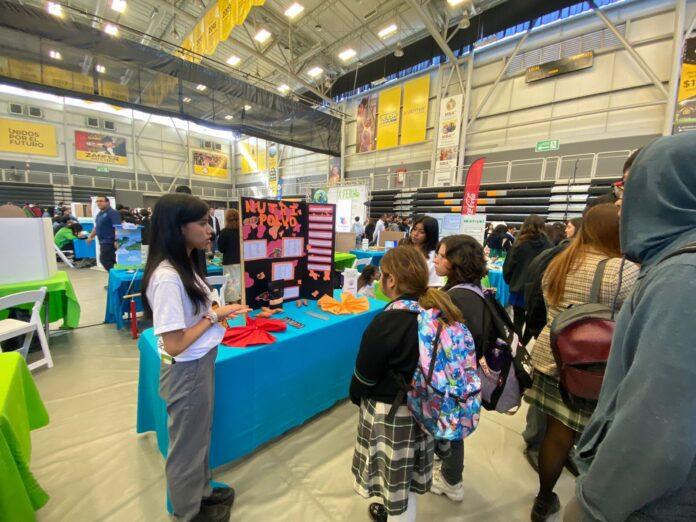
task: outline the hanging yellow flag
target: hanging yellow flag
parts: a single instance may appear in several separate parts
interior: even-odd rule
[[[219,15],[220,13],[219,24],[220,33],[219,35],[220,41],[225,41],[229,37],[234,25],[233,23],[232,0],[219,0],[218,5]]]
[[[401,104],[401,85],[381,91],[379,95],[378,106],[377,135],[376,148],[379,150],[398,146],[398,139]]]
[[[424,141],[426,137],[426,132],[429,98],[429,92],[430,76],[427,74],[404,84],[404,97],[402,123],[401,144],[404,145]]]
[[[193,46],[192,50],[198,54],[205,54],[206,48],[205,29],[204,20],[201,20],[195,27],[193,30]]]
[[[204,21],[206,33],[206,54],[213,55],[219,43],[219,15],[218,4],[212,7],[204,17]]]

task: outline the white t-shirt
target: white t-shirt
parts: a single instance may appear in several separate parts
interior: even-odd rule
[[[440,287],[444,286],[445,282],[444,278],[437,275],[434,263],[435,252],[434,250],[429,253],[427,264],[429,271],[429,278],[428,287]]]
[[[385,230],[385,224],[383,220],[379,219],[376,224],[375,227],[373,234],[373,240],[376,245],[379,245],[379,241],[381,234],[381,232]]]
[[[179,275],[168,261],[164,261],[155,269],[147,289],[147,298],[152,309],[154,332],[158,339],[158,349],[161,354],[166,354],[161,337],[163,333],[190,328],[199,322],[208,311],[212,298],[204,282],[197,276],[197,283],[208,292],[208,299],[206,304],[200,307],[198,313],[195,313],[195,306],[187,294]],[[211,350],[219,345],[225,335],[225,329],[216,324],[204,332],[199,338],[174,359],[182,362],[195,360],[204,356]]]

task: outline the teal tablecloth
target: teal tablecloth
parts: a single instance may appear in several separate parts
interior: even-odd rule
[[[299,330],[289,325],[286,332],[274,334],[278,340],[273,344],[247,348],[234,348],[220,345],[216,363],[215,410],[213,420],[210,462],[213,468],[244,456],[270,440],[301,424],[348,396],[349,386],[362,334],[373,317],[386,306],[384,302],[370,299],[370,310],[361,314],[335,316],[326,312],[318,311],[331,319],[323,320],[306,315],[306,310],[319,311],[316,302],[310,301],[309,307],[299,308],[292,302],[285,304],[285,312],[281,315],[290,317],[306,325]],[[137,432],[156,431],[159,449],[165,456],[168,448],[167,418],[165,404],[158,394],[160,362],[152,329],[148,329],[141,335],[138,345],[140,352],[140,367],[138,391]],[[241,324],[242,318],[237,318],[232,324]]]
[[[123,296],[140,292],[143,275],[143,270],[139,270],[135,272],[123,269],[112,268],[109,273],[105,319],[105,323],[115,323],[118,329],[125,327],[124,314],[129,311],[129,301],[123,299]],[[207,269],[208,275],[222,275],[222,267],[217,265],[212,265],[208,264]],[[136,300],[136,307],[138,312],[144,311],[139,296]]]
[[[385,250],[362,250],[356,249],[349,252],[354,255],[359,259],[372,258],[371,265],[379,266],[383,257],[385,254]]]
[[[502,270],[490,269],[487,276],[488,282],[487,286],[484,279],[484,287],[491,287],[496,289],[496,298],[503,307],[507,307],[509,305],[510,295],[509,285],[504,280]]]

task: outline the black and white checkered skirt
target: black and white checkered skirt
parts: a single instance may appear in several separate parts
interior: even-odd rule
[[[434,439],[421,429],[414,421],[407,407],[403,405],[399,407],[392,422],[386,418],[392,405],[365,398],[360,409],[358,433],[352,464],[355,491],[366,499],[375,496],[381,497],[389,515],[394,516],[401,514],[407,509],[408,495],[411,491],[422,495],[431,489],[434,449]]]

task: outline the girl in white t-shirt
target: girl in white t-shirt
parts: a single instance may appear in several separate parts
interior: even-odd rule
[[[439,239],[439,226],[437,220],[429,216],[421,216],[415,220],[413,225],[409,234],[400,244],[409,245],[418,249],[424,256],[427,262],[429,273],[428,287],[440,287],[444,285],[444,280],[436,274],[434,262],[435,252]]]
[[[226,330],[218,322],[249,310],[243,305],[233,304],[212,309],[211,292],[196,261],[198,250],[206,250],[210,244],[212,230],[208,223],[208,206],[201,199],[185,194],[170,194],[162,197],[155,207],[151,223],[149,254],[143,280],[143,302],[146,315],[152,318],[160,356],[160,395],[167,402],[169,446],[165,469],[169,496],[175,517],[180,520],[213,521],[228,520],[235,493],[231,488],[210,488],[209,452],[214,392],[214,367],[218,346]]]

